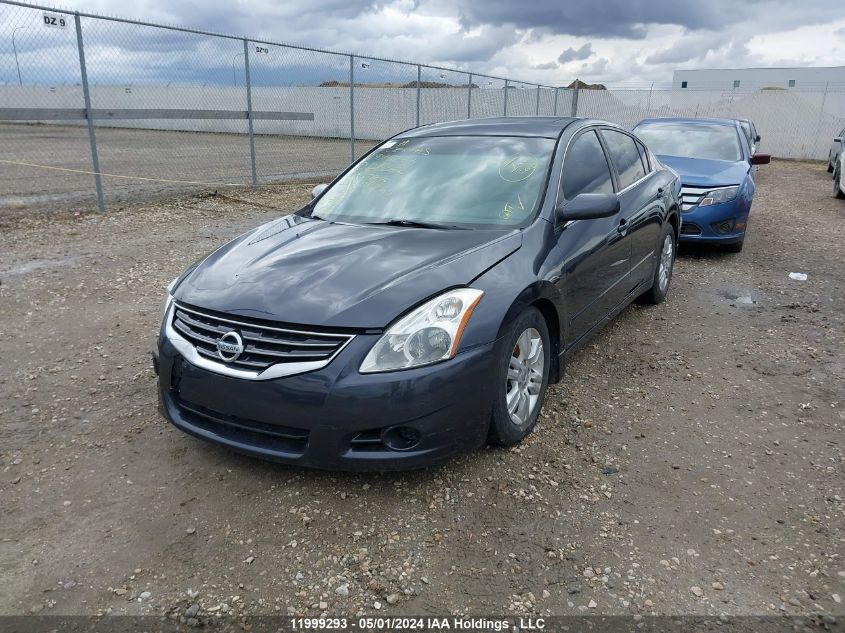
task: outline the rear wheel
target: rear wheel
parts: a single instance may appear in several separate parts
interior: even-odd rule
[[[831,153],[829,156],[827,164],[827,169],[828,173],[832,173],[834,170],[834,166],[832,158],[833,158]]]
[[[512,323],[498,345],[497,391],[488,438],[491,444],[503,446],[515,445],[531,432],[537,422],[547,389],[552,350],[550,345],[548,330],[544,317],[536,308],[528,308]]]
[[[658,260],[655,269],[651,288],[640,297],[647,303],[658,304],[665,300],[669,289],[676,253],[676,243],[674,231],[672,225],[666,221],[663,228],[659,245]]]

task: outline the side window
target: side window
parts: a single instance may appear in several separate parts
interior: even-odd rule
[[[562,192],[565,199],[570,200],[581,193],[613,193],[612,176],[603,149],[594,131],[588,131],[577,137],[569,148],[564,161],[562,184]]]
[[[624,189],[646,175],[643,165],[635,140],[626,134],[611,130],[602,130],[602,135],[606,142],[610,159],[615,166],[619,180],[619,189]]]

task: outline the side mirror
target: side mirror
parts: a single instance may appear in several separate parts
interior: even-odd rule
[[[758,165],[769,164],[771,159],[771,155],[766,153],[755,153],[751,158],[751,165]]]
[[[755,143],[759,143],[761,141],[761,137],[758,133],[755,137],[754,141]]]
[[[570,221],[602,218],[616,215],[620,210],[620,204],[616,194],[581,193],[573,199],[563,204],[556,209],[556,218],[559,223]]]
[[[319,196],[329,185],[325,183],[321,183],[316,185],[312,190],[311,195],[312,200]]]

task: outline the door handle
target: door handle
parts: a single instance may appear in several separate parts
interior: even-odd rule
[[[661,186],[657,188],[656,198],[660,198],[664,193],[665,191],[664,187]]]
[[[617,230],[620,233],[624,235],[627,232],[628,228],[628,223],[627,219],[623,218],[621,218],[618,225]]]

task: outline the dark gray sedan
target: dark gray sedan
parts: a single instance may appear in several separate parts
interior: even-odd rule
[[[378,145],[329,185],[318,189],[307,207],[241,235],[185,272],[170,285],[155,359],[163,413],[176,426],[193,435],[250,454],[295,464],[334,469],[399,469],[426,466],[487,442],[507,446],[521,441],[536,425],[548,384],[561,379],[568,356],[635,298],[661,303],[669,289],[679,229],[678,179],[635,136],[608,122],[568,118],[519,117],[436,124],[408,131]]]

